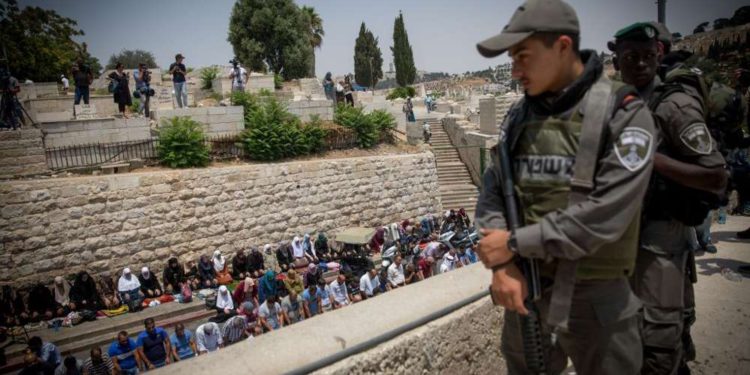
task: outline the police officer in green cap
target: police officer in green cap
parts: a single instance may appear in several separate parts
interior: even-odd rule
[[[704,117],[704,98],[694,86],[674,84],[665,85],[656,73],[665,47],[654,24],[636,23],[617,31],[614,42],[607,43],[614,54],[615,67],[620,70],[623,81],[636,87],[642,98],[648,102],[659,130],[660,142],[654,157],[654,173],[644,205],[644,218],[642,223],[640,244],[635,273],[632,277],[633,290],[643,302],[642,314],[644,355],[642,374],[675,374],[687,370],[685,352],[690,342],[683,343],[684,315],[694,301],[690,279],[686,274],[690,257],[692,229],[684,209],[695,203],[697,199],[686,199],[686,189],[718,195],[725,189],[727,178],[723,159],[712,139]]]
[[[594,51],[579,51],[580,30],[577,15],[571,6],[561,0],[529,0],[518,8],[501,33],[477,44],[479,52],[486,57],[495,57],[507,51],[513,63],[512,76],[524,86],[525,96],[514,105],[503,122],[500,143],[503,150],[508,150],[521,226],[512,234],[506,230],[508,214],[503,196],[504,170],[494,148],[492,165],[485,171],[476,210],[476,221],[482,236],[478,251],[483,264],[492,270],[492,299],[506,308],[501,349],[510,374],[528,374],[530,365],[526,362],[519,322],[529,312],[523,302],[528,286],[515,261],[519,257],[536,260],[540,270],[543,292],[536,305],[540,313],[542,335],[547,346],[546,373],[557,374],[564,370],[570,357],[578,374],[637,374],[641,369],[642,355],[637,313],[642,305],[630,288],[628,277],[634,269],[637,251],[640,210],[651,173],[656,130],[651,115],[632,87],[610,81],[603,73],[603,64]]]

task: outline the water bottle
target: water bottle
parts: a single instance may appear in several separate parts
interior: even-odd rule
[[[727,267],[726,267],[721,270],[721,272],[722,276],[726,279],[733,282],[741,282],[743,278],[744,277],[731,269]]]
[[[719,208],[718,217],[718,224],[725,224],[727,219],[726,208],[727,207],[723,206]]]

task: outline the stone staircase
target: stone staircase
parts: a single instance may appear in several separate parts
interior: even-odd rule
[[[431,143],[433,152],[435,155],[439,187],[441,195],[442,205],[444,210],[463,208],[467,211],[473,213],[476,205],[478,194],[477,186],[473,182],[466,166],[461,160],[458,152],[445,131],[440,120],[428,118],[420,121],[427,121],[430,125],[432,133]]]

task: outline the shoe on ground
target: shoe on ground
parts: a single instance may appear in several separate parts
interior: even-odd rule
[[[703,250],[708,253],[715,254],[718,252],[718,251],[715,245],[711,244],[709,244],[705,246]]]

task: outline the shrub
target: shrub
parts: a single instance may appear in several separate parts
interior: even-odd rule
[[[182,168],[202,166],[207,166],[210,160],[208,147],[204,141],[204,135],[201,124],[187,117],[175,117],[165,121],[159,131],[159,143],[157,149],[158,157],[161,163],[173,168]]]
[[[131,105],[129,106],[131,113],[138,113],[138,112],[140,108],[140,99],[136,98],[132,98]]]
[[[259,101],[257,96],[243,91],[234,91],[230,94],[230,98],[232,105],[236,105],[241,106],[245,109],[243,112],[246,119],[245,122],[246,129],[248,125],[247,117],[250,113],[258,109],[260,105],[260,101]]]
[[[334,115],[334,122],[340,125],[354,130],[357,136],[357,143],[359,148],[370,148],[375,146],[379,141],[379,130],[373,121],[372,116],[364,113],[362,107],[354,107],[343,104],[339,104]]]
[[[386,141],[393,144],[394,139],[393,135],[391,131],[396,128],[396,121],[392,114],[384,110],[376,110],[369,114],[369,116],[374,126],[378,131],[380,136],[380,141]]]
[[[208,90],[212,89],[212,84],[213,80],[217,78],[219,73],[219,67],[215,66],[210,66],[212,67],[207,67],[201,70],[200,75],[201,85],[201,89]]]
[[[403,98],[414,97],[416,93],[415,89],[409,85],[404,87],[398,87],[394,89],[387,95],[386,100],[392,100],[398,98]]]
[[[281,89],[283,86],[283,78],[278,74],[274,74],[274,85],[275,89]]]

